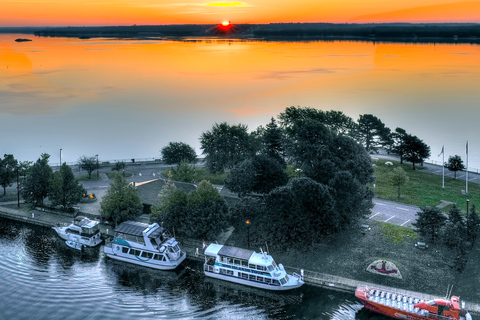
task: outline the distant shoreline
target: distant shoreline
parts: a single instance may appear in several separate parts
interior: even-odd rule
[[[82,39],[95,38],[112,38],[158,40],[183,40],[187,37],[217,37],[231,39],[238,39],[268,41],[325,41],[348,40],[354,41],[432,43],[480,43],[480,24],[410,24],[406,23],[384,24],[341,24],[319,23],[273,23],[271,24],[244,24],[234,25],[229,29],[225,29],[217,25],[196,25],[192,24],[184,25],[111,26],[93,27],[74,27],[4,28],[0,28],[0,33],[17,33],[23,30],[27,33],[43,37],[74,37]]]

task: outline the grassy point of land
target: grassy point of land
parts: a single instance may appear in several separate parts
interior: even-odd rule
[[[378,159],[374,161],[376,167],[375,174],[375,197],[417,206],[430,206],[434,207],[440,204],[442,200],[456,203],[459,208],[466,213],[467,199],[470,200],[470,209],[472,204],[480,205],[480,185],[475,183],[469,183],[469,194],[462,194],[462,190],[465,190],[465,180],[445,177],[445,188],[442,188],[442,175],[434,174],[420,166],[416,166],[416,170],[412,170],[412,166],[409,162],[401,165],[399,161],[387,160],[393,163],[393,166],[385,166],[386,159]],[[401,195],[399,199],[397,187],[392,184],[388,174],[397,166],[402,166],[409,178],[405,184],[401,189]],[[443,209],[448,211],[449,207]]]

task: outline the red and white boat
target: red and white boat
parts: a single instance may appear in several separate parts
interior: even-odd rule
[[[446,320],[472,320],[470,313],[465,309],[463,300],[461,307],[459,297],[453,295],[450,300],[446,299],[435,299],[426,301],[416,297],[404,295],[404,294],[386,290],[383,288],[375,288],[363,286],[358,286],[356,290],[355,295],[365,307],[373,311],[396,319],[419,320],[431,319]]]

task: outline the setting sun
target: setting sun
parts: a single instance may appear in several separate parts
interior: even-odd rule
[[[230,22],[228,21],[223,21],[222,23],[223,27],[224,25],[225,27],[230,25]]]

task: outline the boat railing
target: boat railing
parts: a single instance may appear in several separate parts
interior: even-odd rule
[[[213,272],[214,268],[214,266],[212,265],[208,265],[206,262],[204,265],[204,271],[211,272]]]
[[[303,277],[299,274],[297,272],[293,272],[292,276],[293,276],[299,279],[299,280],[303,280]]]

